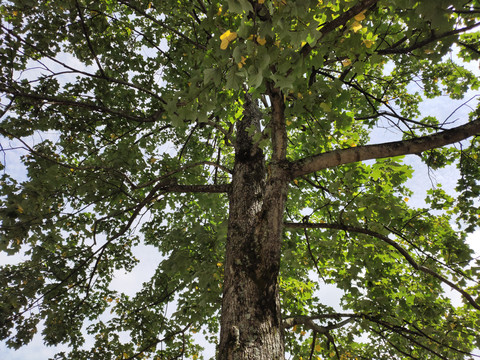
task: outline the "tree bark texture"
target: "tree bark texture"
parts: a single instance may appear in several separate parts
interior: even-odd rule
[[[263,152],[252,140],[248,128],[260,131],[260,112],[247,96],[245,106],[244,117],[237,125],[236,153],[229,204],[229,226],[227,238],[220,339],[217,360],[262,359],[284,359],[284,343],[281,318],[278,280],[282,227],[287,185],[283,172],[278,166],[266,166]]]

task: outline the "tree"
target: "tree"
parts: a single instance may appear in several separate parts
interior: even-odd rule
[[[469,119],[437,118],[420,114],[421,101],[446,95],[456,100],[479,88],[479,79],[460,63],[478,62],[480,1],[349,0],[197,0],[193,1],[73,0],[9,0],[1,4],[1,74],[3,151],[8,151],[7,138],[24,148],[27,180],[19,181],[4,171],[1,190],[1,250],[11,254],[24,251],[26,261],[1,267],[1,339],[15,349],[29,342],[42,321],[44,342],[49,345],[69,343],[70,354],[59,353],[55,359],[169,359],[200,356],[194,333],[202,330],[217,347],[217,359],[284,359],[286,351],[298,359],[470,359],[473,349],[480,346],[479,266],[464,238],[478,227],[480,107],[472,108]],[[413,172],[403,156],[414,153],[433,170],[456,164],[460,174],[455,198],[440,186],[429,190],[424,209],[406,205],[412,191],[404,185]],[[130,297],[108,286],[118,269],[130,270],[138,263],[131,251],[140,243],[156,247],[161,254],[153,278],[144,280],[142,291]],[[343,291],[341,313],[321,303],[323,283],[333,284]],[[373,131],[386,124],[397,132],[396,142],[381,142]],[[453,304],[446,289],[458,292],[464,303]],[[91,350],[83,347],[86,333],[93,337]]]

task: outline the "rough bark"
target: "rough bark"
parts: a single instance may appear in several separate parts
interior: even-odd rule
[[[247,129],[253,125],[260,131],[259,125],[260,115],[255,105],[247,97],[243,120],[237,124],[236,154],[230,194],[229,225],[227,238],[223,298],[220,339],[217,360],[259,359],[284,359],[284,343],[282,329],[278,283],[283,212],[286,194],[286,177],[278,166],[269,166],[267,170],[262,150],[252,142]]]

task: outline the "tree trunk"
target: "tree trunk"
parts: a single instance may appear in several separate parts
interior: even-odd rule
[[[247,97],[245,105],[244,117],[237,127],[236,153],[229,207],[229,226],[227,238],[220,340],[217,359],[222,360],[253,359],[284,359],[284,341],[281,320],[278,280],[282,227],[287,185],[280,168],[272,165],[267,171],[262,150],[252,142],[247,129],[253,125],[260,132],[260,115],[255,105]]]

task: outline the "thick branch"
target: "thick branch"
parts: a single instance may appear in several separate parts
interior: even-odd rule
[[[366,160],[392,157],[410,154],[418,154],[422,152],[454,143],[463,140],[480,133],[480,118],[461,126],[434,134],[413,139],[379,144],[362,146],[336,150],[319,154],[292,162],[290,168],[290,175],[291,179],[324,169],[350,163],[358,162]]]
[[[194,192],[199,193],[228,193],[230,190],[230,184],[205,185],[188,185],[173,184],[169,185],[165,185],[159,189],[165,192],[188,193]]]
[[[470,294],[446,278],[431,269],[417,263],[414,258],[410,255],[408,251],[395,241],[377,232],[368,229],[339,224],[330,224],[322,223],[318,224],[310,223],[284,223],[285,227],[292,228],[300,228],[304,229],[309,228],[320,228],[341,230],[349,232],[362,233],[376,238],[385,242],[397,250],[413,268],[430,275],[439,280],[461,294],[467,302],[480,311],[480,304],[477,303]]]

